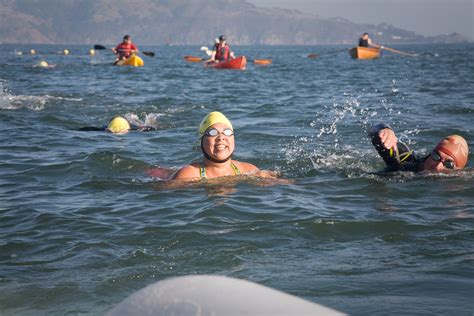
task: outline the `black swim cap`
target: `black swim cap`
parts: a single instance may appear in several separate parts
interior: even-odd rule
[[[220,41],[225,41],[226,39],[227,38],[223,35],[222,34],[219,38]]]
[[[125,35],[123,38],[124,40],[129,39],[130,39],[130,35]]]

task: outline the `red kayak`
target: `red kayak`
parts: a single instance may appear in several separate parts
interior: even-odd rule
[[[219,63],[211,62],[207,62],[203,65],[208,68],[225,69],[237,69],[241,70],[245,69],[246,64],[247,60],[245,56],[241,56],[234,59],[223,62],[217,62]]]

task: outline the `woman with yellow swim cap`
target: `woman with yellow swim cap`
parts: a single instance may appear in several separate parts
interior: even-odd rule
[[[131,124],[127,119],[121,116],[116,116],[109,121],[108,125],[100,127],[89,126],[83,127],[78,130],[83,131],[106,131],[115,134],[125,134],[131,131],[137,130],[143,132],[151,131],[155,131],[156,128],[149,126],[139,126]]]
[[[269,174],[262,174],[258,168],[252,164],[244,162],[236,161],[231,158],[235,148],[235,144],[233,127],[230,121],[221,113],[216,111],[208,114],[202,121],[198,129],[203,157],[203,161],[197,161],[183,167],[174,174],[172,179],[179,180],[190,180],[216,178],[219,177],[251,174],[269,178]]]

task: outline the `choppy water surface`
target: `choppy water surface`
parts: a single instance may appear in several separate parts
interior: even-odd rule
[[[383,165],[366,136],[369,125],[381,122],[391,123],[401,137],[420,153],[427,153],[441,137],[455,132],[466,137],[473,148],[474,94],[473,45],[396,47],[421,54],[413,58],[388,53],[374,61],[352,61],[346,53],[327,54],[311,61],[306,54],[335,51],[341,47],[233,47],[236,52],[252,58],[273,58],[270,68],[249,64],[246,71],[217,71],[183,61],[183,55],[200,55],[199,47],[142,47],[156,52],[154,59],[144,56],[145,68],[110,67],[111,53],[103,51],[91,60],[86,46],[4,46],[0,47],[0,314],[101,314],[141,287],[169,277],[192,274],[221,274],[254,281],[351,314],[432,314],[471,315],[474,308],[474,176],[471,168],[453,175],[378,174]],[[231,119],[236,130],[236,159],[250,162],[264,169],[278,170],[293,183],[268,186],[254,180],[174,189],[161,187],[158,180],[147,176],[146,169],[156,166],[177,168],[200,156],[196,129],[203,116],[213,110],[221,110]],[[118,136],[97,132],[78,132],[80,126],[102,125],[117,114],[158,123],[159,131]],[[53,68],[33,67],[42,59],[57,65]],[[34,47],[41,55],[14,54]],[[55,54],[64,48],[71,50],[70,57]]]

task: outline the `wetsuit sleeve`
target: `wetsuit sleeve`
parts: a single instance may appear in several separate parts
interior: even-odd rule
[[[379,136],[379,132],[386,128],[392,129],[389,125],[383,123],[373,126],[369,132],[369,136],[373,145],[386,164],[389,170],[409,170],[414,169],[418,162],[417,158],[407,145],[401,142],[397,142],[398,151],[394,151],[393,149],[386,149],[383,145]]]
[[[87,127],[82,127],[77,130],[82,131],[104,131],[105,129],[103,126],[102,128],[91,126],[85,126]]]
[[[152,131],[156,131],[156,128],[149,126],[143,126],[131,125],[130,131],[131,130],[136,131],[147,132]]]
[[[142,126],[137,129],[142,132],[156,131],[156,128],[148,126]]]

